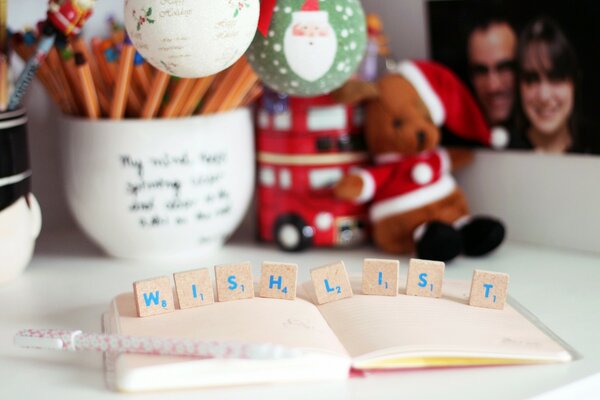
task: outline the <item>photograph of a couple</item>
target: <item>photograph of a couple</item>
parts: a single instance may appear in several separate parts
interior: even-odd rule
[[[503,126],[510,132],[509,149],[531,150],[539,152],[556,154],[569,153],[600,154],[600,61],[597,55],[600,42],[600,3],[589,0],[570,2],[518,0],[488,1],[458,0],[454,1],[429,1],[427,7],[429,22],[429,38],[432,58],[454,70],[470,87],[490,125]],[[449,135],[448,144],[467,144]]]

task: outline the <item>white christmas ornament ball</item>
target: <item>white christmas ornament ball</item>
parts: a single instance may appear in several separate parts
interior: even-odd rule
[[[202,77],[212,75],[229,67],[242,56],[249,46],[257,30],[260,4],[257,0],[125,0],[125,25],[130,38],[140,54],[155,67],[172,75],[188,78]]]

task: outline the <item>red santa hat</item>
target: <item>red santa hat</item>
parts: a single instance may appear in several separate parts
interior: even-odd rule
[[[319,11],[319,0],[306,0],[302,7],[301,6],[301,11]]]
[[[490,128],[477,104],[468,89],[456,75],[446,67],[431,61],[405,61],[398,64],[396,71],[407,79],[414,87],[427,107],[434,123],[439,126],[444,125],[451,131],[462,138],[479,142],[494,148],[503,148],[507,146],[509,138],[507,130],[502,127]]]

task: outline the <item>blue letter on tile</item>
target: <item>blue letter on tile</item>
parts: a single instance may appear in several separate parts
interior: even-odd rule
[[[229,276],[227,280],[229,283],[230,284],[228,288],[230,290],[235,290],[238,286],[237,282],[236,281],[236,276],[234,275],[230,276]]]
[[[282,276],[279,276],[277,280],[275,280],[273,275],[270,275],[269,285],[269,289],[273,289],[274,285],[277,285],[277,287],[280,291],[281,290],[282,282]]]
[[[485,284],[483,285],[486,290],[485,291],[485,297],[488,298],[489,296],[490,289],[494,287],[493,286],[492,284]]]
[[[154,305],[158,305],[159,303],[160,292],[157,289],[157,291],[150,293],[143,293],[144,300],[147,307],[150,307],[152,302]]]

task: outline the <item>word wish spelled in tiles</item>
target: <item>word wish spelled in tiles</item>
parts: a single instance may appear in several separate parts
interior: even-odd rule
[[[182,272],[173,273],[177,303],[174,302],[173,293],[169,277],[163,277],[139,281],[133,284],[134,298],[138,317],[154,316],[175,311],[176,303],[181,310],[195,307],[208,306],[215,302],[215,292],[217,302],[250,299],[254,297],[254,282],[251,263],[247,262],[222,265],[213,267],[217,291],[213,290],[213,283],[209,270],[205,268]],[[343,262],[340,261],[315,268],[310,271],[311,279],[317,304],[324,304],[352,297],[353,293],[349,277]],[[362,295],[399,296],[400,264],[398,260],[364,259],[362,271]],[[298,265],[278,262],[263,262],[258,293],[259,297],[283,300],[296,300]],[[509,276],[503,273],[475,270],[472,278],[469,305],[473,306],[499,310],[503,309],[507,298]],[[408,269],[406,295],[423,297],[440,298],[442,294],[445,266],[442,262],[414,259],[410,259]]]

